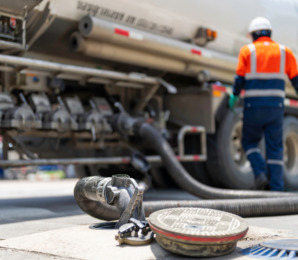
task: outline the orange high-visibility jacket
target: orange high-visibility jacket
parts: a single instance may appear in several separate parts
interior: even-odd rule
[[[240,51],[238,64],[236,72],[237,75],[235,80],[234,89],[234,94],[239,96],[241,89],[245,88],[244,103],[245,107],[283,107],[283,100],[285,96],[285,77],[288,76],[297,92],[298,89],[298,72],[297,63],[294,55],[290,49],[273,41],[270,37],[260,37],[251,44],[242,47]]]

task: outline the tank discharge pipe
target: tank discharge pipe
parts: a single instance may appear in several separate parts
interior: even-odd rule
[[[86,39],[82,37],[79,33],[76,32],[71,35],[70,40],[70,49],[75,52],[81,52],[88,56],[93,57],[112,60],[115,61],[119,61],[131,64],[137,64],[141,66],[145,66],[154,67],[160,69],[169,69],[175,72],[180,72],[185,70],[186,64],[185,62],[173,59],[168,57],[160,56],[125,47],[112,44],[91,39]]]
[[[202,70],[207,68],[211,76],[214,80],[218,80],[230,82],[233,77],[237,62],[236,58],[214,51],[205,49],[192,44],[142,31],[136,29],[106,21],[98,18],[87,15],[80,20],[77,32],[71,35],[70,40],[70,49],[75,52],[80,52],[88,56],[93,57],[112,60],[118,62],[123,62],[139,66],[143,66],[158,69],[165,70],[189,76],[196,76]]]
[[[176,159],[173,151],[168,143],[154,127],[140,120],[131,117],[123,113],[117,116],[114,121],[114,126],[120,134],[125,135],[135,133],[151,143],[156,152],[160,154],[169,173],[181,188],[201,198],[210,199],[217,199],[215,200],[181,201],[164,201],[144,202],[144,208],[146,216],[158,210],[169,208],[184,207],[195,207],[216,209],[239,215],[243,217],[264,216],[291,214],[298,214],[298,195],[295,193],[290,193],[266,191],[239,190],[223,189],[210,187],[199,182],[190,176]],[[95,192],[99,177],[82,178],[77,184],[74,193],[77,202],[80,208],[88,214],[94,217],[105,220],[110,220],[119,219],[120,214],[117,209],[106,205],[89,195],[86,196],[87,186],[89,191]]]
[[[229,57],[230,56],[213,51],[204,49],[193,44],[188,43],[142,31],[137,29],[122,25],[120,25],[87,15],[80,20],[78,28],[79,32],[83,37],[97,41],[105,42],[128,48],[136,49],[149,52],[158,56],[163,55],[174,59],[183,61],[188,63],[192,63],[217,66],[230,70],[234,72],[235,65],[237,64],[237,59]],[[206,56],[202,55],[204,50],[206,52]]]

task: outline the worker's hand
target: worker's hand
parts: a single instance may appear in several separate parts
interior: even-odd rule
[[[233,95],[235,94],[230,94],[229,101],[229,108],[233,111],[238,100],[239,99],[238,96]]]

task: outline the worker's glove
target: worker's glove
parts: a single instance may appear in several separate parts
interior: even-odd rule
[[[229,101],[229,108],[233,111],[237,102],[238,102],[238,98],[239,100],[238,96],[233,95],[235,94],[230,94]]]

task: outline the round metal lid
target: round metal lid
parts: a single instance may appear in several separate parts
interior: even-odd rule
[[[165,236],[173,239],[194,242],[220,242],[235,241],[240,239],[245,236],[248,230],[248,226],[243,219],[233,214],[217,210],[201,208],[174,208],[170,209],[167,209],[156,211],[149,216],[149,224],[151,228],[156,234]]]

